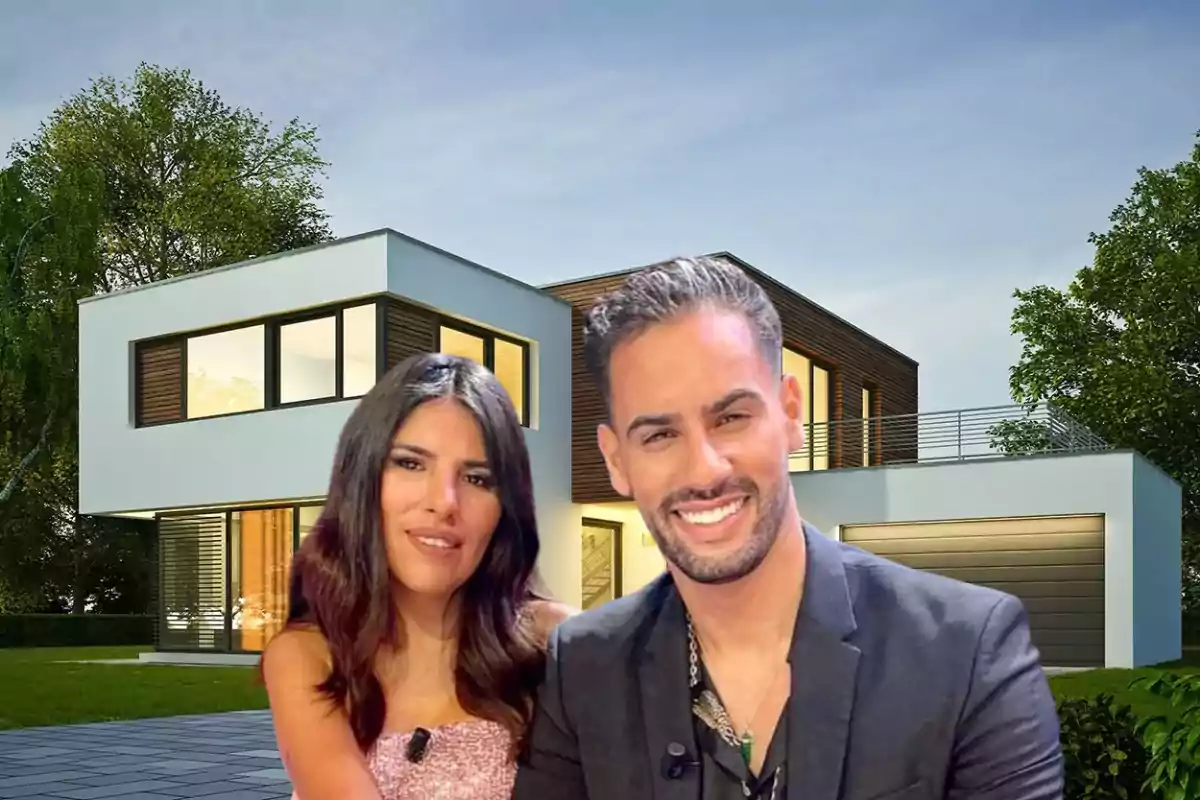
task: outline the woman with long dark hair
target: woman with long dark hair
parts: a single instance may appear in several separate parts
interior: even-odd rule
[[[535,590],[535,564],[539,549],[529,459],[521,426],[509,397],[493,374],[471,360],[433,353],[413,357],[391,370],[359,403],[341,432],[324,511],[294,557],[287,626],[268,646],[261,661],[281,755],[299,800],[409,800],[500,800],[510,798],[517,753],[522,746],[543,672],[546,635],[569,612]]]

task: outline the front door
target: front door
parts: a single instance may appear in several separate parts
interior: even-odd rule
[[[582,528],[582,608],[587,610],[620,596],[621,592],[620,580],[621,542],[622,527],[620,523],[584,518]]]

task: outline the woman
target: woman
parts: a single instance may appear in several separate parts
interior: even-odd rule
[[[511,797],[515,759],[531,720],[535,691],[543,676],[545,637],[568,611],[539,597],[532,586],[538,546],[529,460],[521,427],[507,394],[493,375],[473,361],[441,354],[414,356],[393,369],[360,402],[341,433],[324,513],[297,553],[293,567],[288,624],[264,652],[262,667],[282,758],[300,800],[409,800],[501,800]]]

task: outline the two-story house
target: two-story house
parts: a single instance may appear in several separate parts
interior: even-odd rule
[[[534,287],[393,231],[383,230],[85,300],[80,304],[80,512],[156,519],[159,529],[157,660],[248,660],[260,651],[285,618],[290,558],[320,512],[339,431],[357,401],[387,369],[414,352],[441,351],[473,357],[497,373],[523,417],[533,468],[543,549],[539,569],[550,591],[566,602],[588,608],[644,586],[664,564],[634,505],[611,488],[594,438],[602,407],[581,360],[580,313],[594,298],[620,281],[624,272]],[[1137,453],[1113,450],[1053,408],[1034,416],[1014,407],[918,414],[918,365],[911,359],[746,263],[737,262],[765,287],[780,311],[786,338],[781,362],[805,387],[808,443],[790,459],[800,511],[827,534],[905,563],[1010,591],[1024,601],[1046,663],[1065,666],[1138,665],[1179,657],[1179,487]],[[996,449],[996,425],[1031,421],[1047,434],[1037,449]]]

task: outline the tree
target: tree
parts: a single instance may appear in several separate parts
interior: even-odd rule
[[[96,591],[121,564],[107,523],[77,516],[77,301],[83,297],[152,282],[331,239],[319,181],[327,164],[318,156],[316,130],[293,119],[276,132],[257,113],[229,106],[188,72],[141,64],[129,82],[102,77],[58,107],[31,138],[11,147],[11,165],[0,173],[0,433],[0,520],[13,536],[13,514],[33,519],[28,503],[13,505],[17,492],[34,492],[47,511],[40,524],[38,552],[73,561],[69,596],[78,611]]]
[[[1017,403],[1051,400],[1113,445],[1136,449],[1175,478],[1184,491],[1185,559],[1194,560],[1200,535],[1200,137],[1198,133],[1189,159],[1165,169],[1142,168],[1128,198],[1111,213],[1109,230],[1088,237],[1095,250],[1092,264],[1081,269],[1065,291],[1042,285],[1017,291],[1011,331],[1024,339],[1020,360],[1011,370],[1010,390]],[[1200,600],[1195,580],[1197,563],[1184,563],[1189,603]]]

